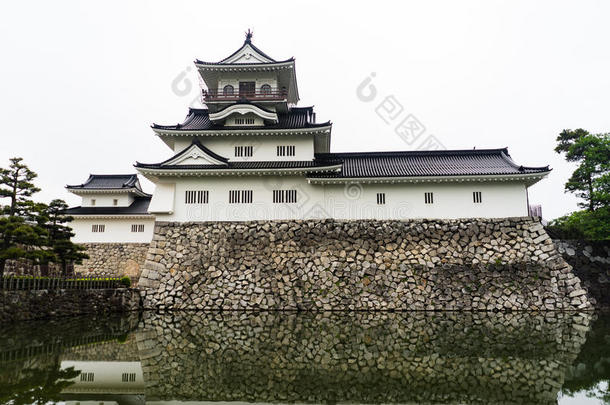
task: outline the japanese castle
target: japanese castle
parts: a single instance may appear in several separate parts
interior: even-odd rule
[[[77,242],[150,242],[155,221],[235,221],[326,218],[347,219],[463,218],[470,217],[515,217],[528,215],[528,188],[549,174],[549,167],[527,167],[514,163],[506,148],[497,149],[331,153],[331,122],[317,122],[313,107],[300,107],[294,58],[277,61],[252,44],[252,34],[248,32],[244,43],[238,50],[219,62],[195,61],[195,65],[207,88],[202,94],[206,109],[191,108],[183,122],[175,125],[152,125],[153,133],[171,149],[171,157],[159,163],[135,163],[137,171],[156,185],[152,196],[142,191],[137,174],[117,175],[91,175],[83,184],[66,186],[69,191],[82,197],[82,206],[69,209]]]

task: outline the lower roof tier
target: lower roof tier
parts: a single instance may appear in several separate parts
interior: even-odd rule
[[[478,176],[545,175],[551,170],[548,166],[538,167],[529,167],[516,164],[509,155],[507,148],[495,149],[385,152],[341,153],[330,153],[316,154],[314,159],[309,161],[231,161],[227,159],[217,159],[214,164],[175,164],[180,156],[195,147],[208,156],[214,153],[195,141],[190,148],[163,162],[152,164],[138,163],[134,166],[144,175],[171,176],[197,175],[198,176],[240,174],[267,175],[280,174],[284,171],[293,172],[300,171],[312,179],[343,179],[421,177]],[[214,154],[216,158],[221,158]]]
[[[136,197],[132,203],[128,206],[93,206],[81,207],[83,206],[69,208],[63,212],[70,216],[78,216],[82,215],[93,216],[99,215],[108,216],[136,216],[149,215],[148,210],[151,199],[151,195],[146,197]]]

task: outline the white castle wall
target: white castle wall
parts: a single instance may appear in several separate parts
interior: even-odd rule
[[[218,177],[182,178],[172,186],[157,187],[150,207],[162,206],[167,210],[172,210],[171,214],[156,213],[158,221],[228,221],[329,218],[342,219],[396,219],[419,218],[446,219],[469,218],[494,218],[527,216],[527,193],[524,184],[515,182],[493,183],[476,182],[411,184],[407,183],[383,184],[311,185],[302,176],[262,177]],[[271,201],[275,189],[296,189],[298,197],[297,204],[275,204]],[[229,190],[253,190],[253,204],[229,204]],[[186,190],[209,190],[209,204],[185,204],[185,194]],[[434,204],[424,204],[424,192],[434,192]],[[473,203],[472,191],[481,191],[483,203]],[[377,193],[386,193],[386,205],[378,205],[376,201]]]
[[[116,243],[120,242],[131,243],[150,243],[154,229],[154,218],[140,219],[120,219],[88,218],[84,219],[76,218],[70,224],[75,234],[71,241],[78,243]],[[144,224],[144,232],[131,232],[131,224]],[[92,225],[101,224],[105,225],[105,232],[92,232]]]
[[[81,205],[86,207],[95,206],[114,206],[114,199],[118,200],[116,206],[129,206],[134,200],[133,196],[129,194],[125,193],[109,194],[103,194],[91,193],[89,194],[81,194],[82,200]],[[91,200],[95,200],[95,204],[93,205]]]
[[[203,137],[199,139],[200,143],[215,153],[233,161],[302,161],[314,159],[314,148],[313,135],[289,135],[267,136],[233,136]],[[234,146],[253,146],[253,157],[234,157]],[[295,156],[277,156],[277,152],[276,145],[295,145]],[[174,152],[178,153],[191,145],[193,139],[189,136],[188,138],[176,140],[174,144]]]

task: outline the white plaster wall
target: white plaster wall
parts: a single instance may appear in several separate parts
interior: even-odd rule
[[[126,193],[108,194],[95,194],[90,194],[82,195],[82,201],[81,205],[84,207],[88,207],[93,206],[92,199],[95,199],[95,206],[115,206],[113,200],[116,199],[118,200],[116,206],[130,206],[134,199],[132,195]]]
[[[107,219],[75,218],[70,224],[75,235],[71,240],[76,243],[91,243],[95,242],[110,243],[149,243],[152,239],[154,227],[154,218],[146,219]],[[92,232],[92,224],[105,224],[105,232]],[[144,224],[144,232],[131,232],[131,224]]]
[[[143,392],[145,385],[142,368],[140,362],[104,361],[61,361],[61,368],[64,370],[72,366],[76,370],[80,370],[82,374],[93,373],[93,381],[80,381],[80,375],[71,380],[74,383],[62,391],[71,393],[84,392],[86,393],[102,389],[106,389],[108,393],[137,392]],[[129,382],[122,382],[122,373],[136,374],[135,381]]]
[[[314,159],[314,137],[310,135],[270,136],[234,136],[204,137],[199,138],[201,144],[218,154],[230,160],[237,161],[251,160],[252,161],[281,161],[298,160],[305,161]],[[253,146],[253,157],[234,157],[234,146]],[[277,156],[277,152],[276,145],[295,145],[295,156],[285,156],[281,157]],[[193,138],[188,138],[176,140],[174,148],[175,153],[182,151],[192,144]]]
[[[174,202],[175,186],[175,182],[157,183],[150,203],[148,209],[149,213],[166,213],[174,211]]]
[[[411,184],[407,183],[385,184],[309,185],[304,177],[286,176],[282,177],[200,178],[185,178],[177,180],[174,196],[174,212],[168,215],[158,214],[157,221],[236,221],[251,220],[329,218],[344,219],[359,219],[376,218],[380,219],[500,217],[527,216],[527,197],[525,185],[520,183],[473,183]],[[298,204],[273,204],[272,199],[273,189],[297,189]],[[253,204],[228,204],[229,190],[253,190]],[[209,203],[197,205],[184,203],[186,190],[209,190]],[[375,202],[377,192],[386,192],[386,205],[379,205]],[[434,204],[424,204],[424,192],[434,192]],[[483,203],[475,204],[472,195],[472,191],[481,191]]]

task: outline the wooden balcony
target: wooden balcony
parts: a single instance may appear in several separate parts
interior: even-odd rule
[[[283,101],[287,99],[288,93],[287,89],[283,88],[282,89],[274,88],[265,88],[261,89],[257,89],[253,91],[229,91],[221,89],[214,89],[202,90],[203,102],[212,102],[235,101],[243,100],[254,101]]]

